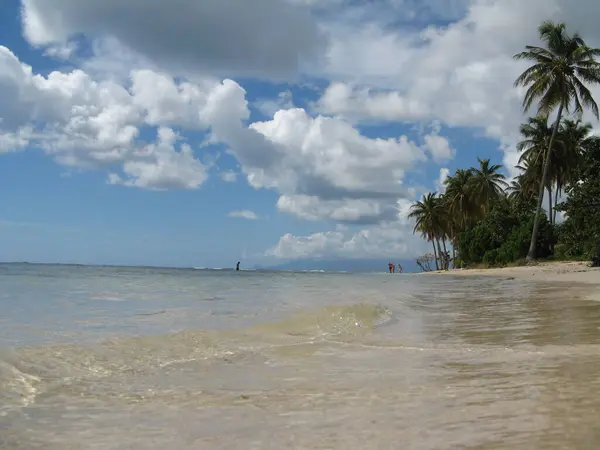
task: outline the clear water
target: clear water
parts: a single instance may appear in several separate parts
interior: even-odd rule
[[[326,449],[396,449],[519,448],[528,449],[597,448],[600,443],[600,376],[600,304],[585,300],[581,288],[564,285],[537,285],[516,280],[438,277],[411,275],[252,272],[0,264],[0,448],[17,449],[199,449]]]

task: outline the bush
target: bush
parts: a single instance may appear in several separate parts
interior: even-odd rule
[[[502,266],[526,257],[529,247],[534,217],[533,213],[512,210],[501,203],[497,208],[493,209],[487,217],[471,229],[460,234],[458,241],[458,249],[461,257],[467,265],[482,263],[492,266]],[[545,214],[541,216],[536,245],[536,256],[541,258],[548,257],[552,252],[552,247],[555,242],[554,231]]]
[[[578,182],[569,184],[565,190],[567,197],[564,202],[558,205],[557,210],[564,212],[567,220],[558,228],[558,242],[565,245],[561,251],[566,258],[588,259],[598,255],[598,246],[600,242],[600,140],[594,140],[592,145],[587,149],[583,156],[583,163],[578,167],[573,176]]]

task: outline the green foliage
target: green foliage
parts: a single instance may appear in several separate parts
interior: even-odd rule
[[[513,204],[503,201],[496,204],[485,219],[472,228],[461,233],[458,240],[459,253],[466,265],[470,265],[482,263],[490,266],[505,265],[523,258],[527,255],[534,217],[533,213],[516,209]],[[537,253],[541,258],[550,255],[554,237],[553,228],[544,214],[540,222],[537,244]]]
[[[557,209],[565,213],[566,219],[558,229],[558,236],[561,246],[560,251],[566,258],[590,258],[595,254],[600,243],[600,142],[596,139],[583,156],[583,162],[574,172],[573,178],[577,181],[569,185],[566,189],[567,198],[565,202],[558,205]]]

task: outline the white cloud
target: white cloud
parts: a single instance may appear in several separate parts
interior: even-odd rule
[[[305,236],[297,236],[287,233],[279,239],[278,243],[266,251],[265,256],[286,260],[329,257],[342,258],[376,258],[381,257],[412,258],[427,252],[428,244],[412,233],[414,224],[407,218],[412,202],[407,199],[399,199],[394,207],[396,214],[396,220],[377,225],[368,225],[356,231],[346,226],[338,224],[333,231],[320,232]]]
[[[74,56],[78,49],[77,43],[73,41],[68,41],[63,43],[47,47],[43,53],[47,56],[52,57],[63,60],[68,60]]]
[[[237,218],[241,218],[249,220],[258,220],[259,216],[255,213],[253,211],[247,210],[236,210],[238,211],[233,211],[228,214],[228,217]]]
[[[434,162],[439,163],[448,161],[453,158],[454,152],[447,138],[438,135],[430,134],[424,136],[425,148],[431,153]]]
[[[27,127],[20,128],[16,133],[10,132],[2,132],[1,127],[1,120],[0,123],[0,153],[6,153],[22,149],[28,146],[32,135],[32,131],[31,128]]]
[[[266,256],[286,260],[329,257],[342,258],[378,258],[382,257],[407,258],[413,258],[425,252],[426,243],[413,235],[411,226],[385,225],[381,226],[364,228],[356,232],[351,232],[347,230],[339,230],[315,233],[308,236],[295,236],[289,233],[281,237],[276,245],[266,251]]]
[[[202,80],[202,84],[185,82],[175,83],[172,77],[168,75],[157,73],[151,70],[136,70],[131,73],[132,84],[131,88],[132,102],[138,109],[145,112],[145,122],[150,125],[174,125],[186,127],[192,129],[204,129],[208,124],[201,122],[200,114],[207,101],[208,96],[217,83],[213,80]]]
[[[110,174],[109,179],[110,184],[122,184],[129,186],[160,190],[169,189],[191,189],[198,188],[207,178],[205,166],[195,158],[191,147],[185,143],[180,145],[180,151],[175,151],[175,144],[180,137],[169,128],[159,128],[156,144],[151,144],[133,153],[130,159],[124,162],[123,169],[126,179],[122,179],[118,174]]]
[[[443,194],[445,192],[446,188],[446,187],[445,183],[449,176],[450,172],[451,171],[447,168],[441,168],[439,172],[439,178],[436,180],[435,185],[435,189],[439,194]]]
[[[423,149],[403,136],[397,139],[371,139],[363,136],[347,122],[334,118],[320,117],[312,118],[302,109],[279,110],[270,121],[252,123],[247,129],[239,122],[249,116],[244,90],[236,83],[227,82],[207,101],[206,119],[212,123],[213,139],[227,143],[240,163],[249,183],[256,188],[274,189],[282,195],[277,204],[281,210],[306,218],[341,220],[356,222],[380,222],[394,212],[388,207],[394,204],[398,198],[409,195],[402,183],[405,172],[415,164],[426,160]],[[228,111],[225,115],[216,114],[211,105],[221,105],[220,111]]]
[[[590,0],[579,0],[576,5],[568,0],[533,0],[526,2],[511,0],[474,0],[457,5],[456,11],[461,18],[447,27],[404,28],[384,27],[385,21],[356,23],[351,26],[337,23],[331,27],[332,43],[323,75],[334,79],[317,104],[318,111],[342,116],[354,121],[381,121],[404,122],[438,120],[449,126],[476,127],[505,144],[513,144],[517,138],[518,126],[523,119],[520,102],[522,91],[513,88],[514,79],[525,68],[525,63],[514,61],[511,56],[522,50],[526,44],[537,44],[537,27],[543,19],[565,20],[571,31],[579,30],[591,45],[600,44],[600,32],[590,18],[600,14],[600,5]],[[442,2],[428,2],[442,7]]]
[[[196,83],[176,82],[170,76],[148,70],[133,70],[129,88],[111,80],[97,81],[81,70],[66,72],[53,71],[46,76],[35,74],[30,66],[23,64],[8,48],[0,46],[0,118],[0,151],[5,152],[29,147],[39,147],[62,164],[89,169],[105,169],[112,173],[109,182],[154,189],[179,188],[193,189],[199,187],[207,177],[205,166],[197,159],[191,146],[183,142],[176,150],[174,133],[167,127],[174,126],[186,130],[206,130],[211,124],[203,120],[203,113],[214,90],[223,85],[211,79],[200,80]],[[147,143],[140,139],[140,129],[157,126],[158,140],[157,144]],[[220,105],[210,105],[218,112]],[[121,169],[123,176],[116,174]]]
[[[161,0],[103,0],[21,0],[23,8],[23,25],[25,37],[31,44],[41,46],[64,43],[71,36],[80,33],[96,39],[107,37],[115,38],[124,46],[165,67],[187,74],[201,72],[222,76],[257,75],[275,78],[295,76],[302,64],[318,58],[324,52],[326,41],[307,9],[279,0],[229,0],[209,1],[175,0],[168,2]]]
[[[255,102],[254,105],[261,113],[271,118],[277,111],[282,110],[294,108],[293,100],[293,96],[290,90],[279,92],[279,95],[274,99],[261,99]]]
[[[237,173],[232,171],[225,171],[220,173],[220,176],[222,180],[229,183],[233,183],[237,181]]]

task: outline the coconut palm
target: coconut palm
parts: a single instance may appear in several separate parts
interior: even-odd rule
[[[538,185],[540,177],[536,174],[532,174],[532,170],[528,170],[527,161],[524,161],[522,165],[517,165],[516,168],[521,170],[521,174],[516,177],[511,183],[507,190],[508,192],[508,197],[519,210],[533,211],[535,207],[536,201],[535,199],[538,191]]]
[[[423,237],[432,242],[436,264],[436,269],[439,270],[438,260],[441,252],[439,246],[438,238],[442,223],[442,207],[436,192],[424,195],[421,200],[414,203],[411,207],[408,217],[416,219],[416,223],[413,232],[420,232]]]
[[[527,88],[523,102],[523,107],[526,112],[537,99],[538,103],[538,114],[548,116],[558,107],[557,118],[554,125],[545,160],[541,183],[539,187],[538,201],[528,256],[529,260],[535,259],[535,250],[541,205],[549,171],[553,141],[557,133],[563,111],[569,112],[572,106],[576,113],[581,114],[584,106],[590,109],[597,118],[599,117],[598,107],[586,84],[600,84],[600,64],[595,60],[600,54],[600,49],[588,47],[578,33],[571,36],[566,33],[566,24],[545,21],[538,28],[539,34],[546,47],[526,46],[526,50],[515,55],[515,59],[532,61],[533,65],[523,72],[515,82],[515,86],[522,86]]]
[[[471,190],[471,180],[473,177],[473,171],[464,169],[457,169],[454,175],[447,178],[445,182],[446,190],[444,196],[446,206],[452,218],[456,224],[457,231],[463,231],[467,229],[473,221],[476,212],[478,208],[473,201]]]
[[[470,195],[472,199],[480,208],[481,214],[484,216],[489,212],[493,203],[504,195],[504,191],[508,186],[505,180],[505,176],[498,171],[503,167],[497,164],[490,164],[490,159],[482,159],[478,158],[479,168],[471,168],[472,175],[469,182],[470,186]]]
[[[544,168],[545,155],[553,135],[553,129],[548,126],[548,116],[540,115],[529,119],[520,126],[519,130],[524,139],[517,144],[517,150],[521,152],[519,160],[520,168],[525,167],[526,177],[532,182],[533,179],[541,179]],[[546,185],[544,186],[548,192],[549,218],[552,222],[552,182],[556,177],[558,170],[556,165],[560,163],[554,150],[558,145],[561,137],[559,133],[554,139],[552,156],[550,162],[549,172]]]
[[[559,132],[561,145],[554,148],[554,152],[558,152],[557,159],[561,162],[557,175],[561,179],[556,181],[561,183],[561,188],[572,181],[572,177],[576,169],[582,162],[583,154],[598,140],[597,136],[592,134],[593,128],[590,123],[584,123],[580,120],[573,120],[567,119],[562,122]]]

